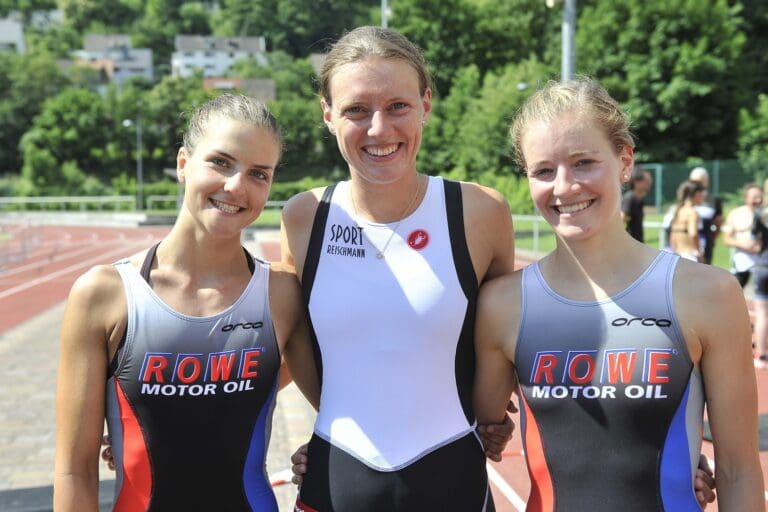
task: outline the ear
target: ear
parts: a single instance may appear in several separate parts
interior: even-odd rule
[[[634,166],[634,149],[630,146],[626,145],[623,146],[619,155],[620,160],[622,165],[620,173],[621,182],[626,184],[630,180]]]
[[[189,155],[186,147],[183,146],[178,150],[176,159],[177,163],[176,173],[178,182],[183,184],[185,181],[185,168],[189,160]]]
[[[423,112],[422,124],[426,124],[430,115],[432,108],[432,102],[431,104],[432,97],[432,93],[431,88],[427,87],[422,98],[422,104]]]
[[[332,108],[329,102],[327,102],[325,98],[321,98],[321,106],[323,113],[323,119],[326,126],[331,134],[335,135],[335,130],[332,123]]]

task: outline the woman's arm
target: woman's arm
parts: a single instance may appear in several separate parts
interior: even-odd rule
[[[316,410],[319,406],[319,384],[302,294],[297,278],[283,263],[273,263],[270,282],[270,308],[273,312],[273,319],[281,350],[286,364],[281,367],[281,388],[289,383],[292,377],[303,394]]]
[[[76,511],[98,511],[98,471],[99,449],[104,426],[104,409],[109,340],[117,334],[119,311],[125,310],[120,279],[113,267],[103,266],[94,268],[79,278],[72,287],[67,302],[62,325],[56,400],[56,443],[54,489],[54,507],[57,512]]]
[[[478,303],[475,334],[476,367],[473,394],[473,405],[478,422],[482,424],[499,424],[506,416],[507,405],[516,386],[516,373],[512,362],[508,354],[513,354],[518,330],[520,300],[519,281],[519,273],[486,282],[481,288]]]
[[[737,282],[727,272],[711,267],[681,263],[675,277],[675,303],[689,348],[695,362],[697,349],[706,393],[708,417],[712,432],[715,451],[715,474],[718,490],[718,506],[721,511],[753,511],[764,510],[763,478],[758,453],[757,395],[751,348],[751,328],[743,293]]]

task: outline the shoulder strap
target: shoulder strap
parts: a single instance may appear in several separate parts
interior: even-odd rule
[[[447,219],[452,251],[460,283],[465,294],[469,299],[476,295],[478,287],[477,277],[474,270],[466,240],[463,211],[463,202],[460,182],[444,179],[445,200]]]
[[[149,248],[146,255],[143,263],[140,270],[140,274],[145,281],[149,283],[150,274],[152,263],[154,260],[158,246],[162,242],[158,242]]]
[[[315,213],[312,230],[302,273],[302,287],[306,302],[308,303],[311,290],[316,273],[324,235],[325,227],[329,213],[331,200],[336,184],[327,186]]]

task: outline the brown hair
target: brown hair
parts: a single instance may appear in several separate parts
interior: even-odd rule
[[[531,96],[523,105],[512,123],[509,134],[513,148],[515,161],[524,172],[526,164],[521,145],[525,132],[534,121],[550,121],[564,113],[571,112],[588,113],[604,131],[618,155],[623,148],[627,146],[634,148],[635,144],[630,131],[630,122],[628,117],[621,109],[619,105],[597,81],[587,77],[581,77],[565,82],[551,81]]]
[[[275,117],[263,103],[249,96],[225,93],[207,102],[199,107],[191,114],[187,129],[183,136],[183,144],[192,155],[197,143],[204,134],[211,119],[215,117],[221,117],[246,123],[256,127],[265,128],[273,134],[280,150],[278,160],[281,155],[283,141],[280,128]]]
[[[330,87],[331,80],[337,69],[343,65],[363,60],[368,57],[373,56],[385,59],[396,59],[401,60],[411,65],[418,74],[420,91],[422,97],[431,84],[431,76],[421,50],[404,36],[392,30],[374,26],[363,26],[350,31],[334,44],[326,56],[319,75],[318,87],[320,96],[330,105],[332,101]]]

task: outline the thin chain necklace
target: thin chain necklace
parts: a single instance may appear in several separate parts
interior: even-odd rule
[[[377,252],[376,257],[378,259],[383,259],[385,255],[384,254],[400,225],[415,203],[417,198],[420,194],[421,188],[421,176],[417,175],[417,180],[418,178],[416,191],[395,225],[392,229],[390,234],[382,248]],[[354,198],[351,187],[350,188],[350,198],[355,217],[355,222],[359,228],[360,227],[358,210]]]

